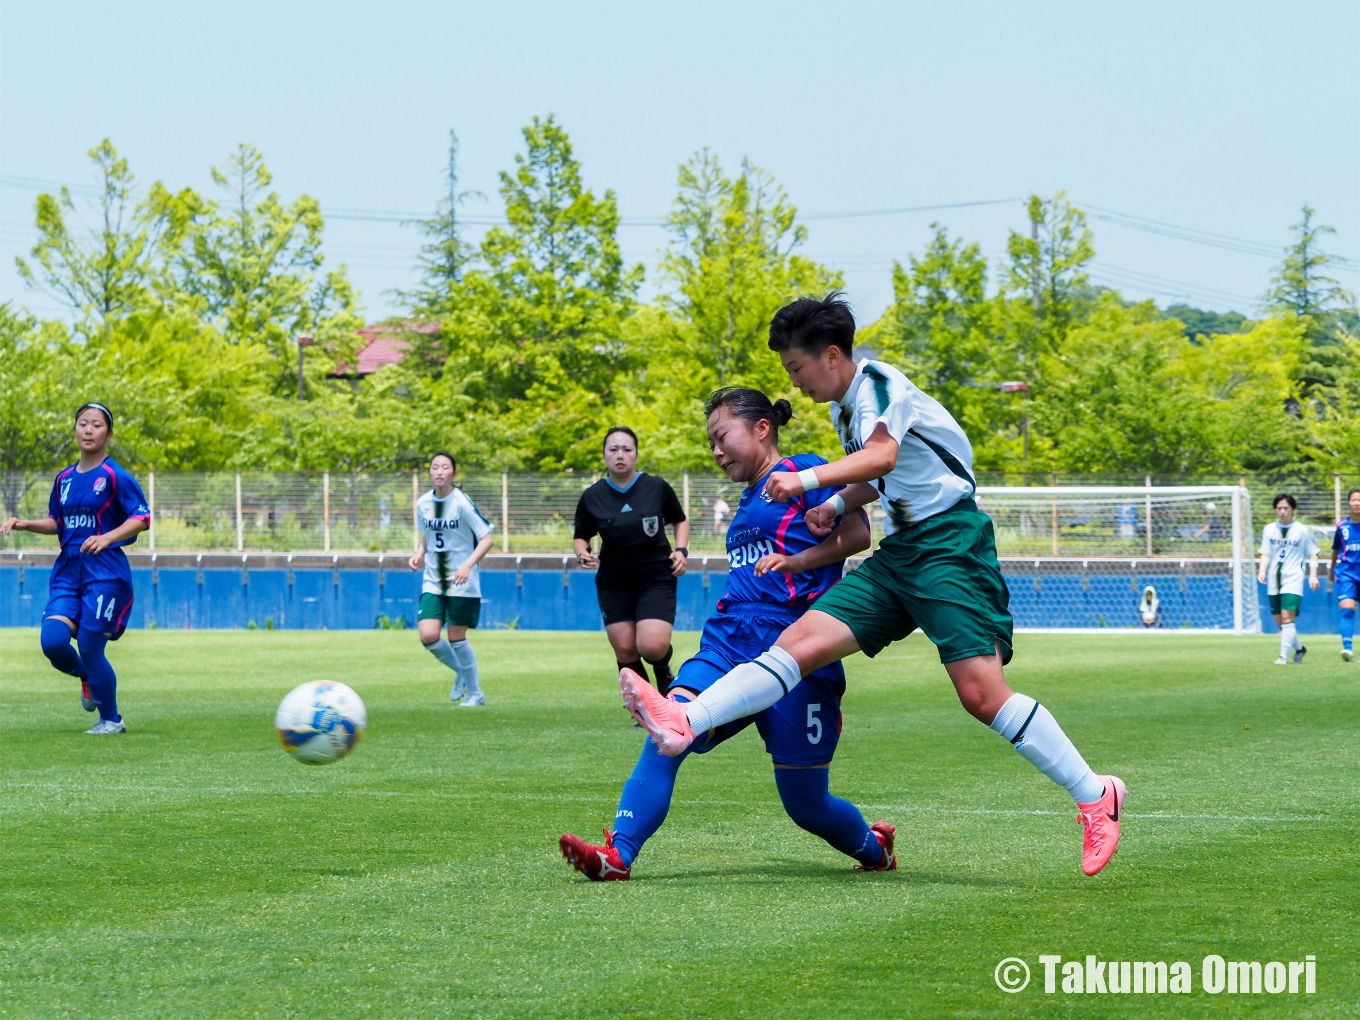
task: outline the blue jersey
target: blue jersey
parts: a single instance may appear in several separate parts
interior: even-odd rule
[[[1337,526],[1334,536],[1332,547],[1337,553],[1336,576],[1360,581],[1360,524],[1344,518]]]
[[[82,474],[74,464],[60,472],[56,478],[49,500],[49,515],[57,522],[59,542],[64,553],[77,551],[87,538],[93,535],[109,533],[133,518],[149,519],[149,509],[139,485],[129,473],[109,457],[102,464]],[[110,549],[135,542],[135,537],[110,545]]]
[[[761,577],[755,576],[754,567],[761,557],[774,553],[795,555],[823,541],[811,532],[803,518],[807,511],[824,502],[844,487],[838,486],[811,490],[786,503],[774,502],[764,491],[769,472],[744,491],[728,530],[726,543],[729,571],[725,592],[718,604],[719,613],[736,603],[759,603],[803,611],[843,575],[843,561],[796,574],[768,573]],[[826,460],[814,454],[800,454],[780,461],[771,471],[797,471],[826,464]]]

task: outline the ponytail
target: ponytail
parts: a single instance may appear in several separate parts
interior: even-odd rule
[[[793,417],[792,405],[787,399],[779,398],[772,403],[764,393],[754,388],[733,386],[720,388],[712,393],[706,402],[704,410],[706,418],[721,408],[734,417],[739,417],[753,425],[762,420],[769,421],[773,440],[777,442],[779,428],[789,422]]]

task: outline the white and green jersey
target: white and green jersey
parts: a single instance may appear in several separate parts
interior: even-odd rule
[[[447,497],[438,497],[432,489],[420,497],[417,503],[417,528],[425,543],[426,556],[422,593],[480,598],[479,565],[474,565],[465,584],[456,586],[452,580],[458,568],[472,553],[479,541],[493,530],[493,525],[487,521],[467,495],[455,487]]]
[[[1304,592],[1304,561],[1318,556],[1319,548],[1311,535],[1308,527],[1296,521],[1286,529],[1276,520],[1263,527],[1260,554],[1269,557],[1267,572],[1268,594],[1292,594],[1302,596]]]
[[[888,533],[947,510],[960,500],[973,497],[976,487],[973,472],[973,452],[968,438],[946,408],[911,383],[899,370],[881,362],[865,359],[857,363],[856,373],[842,399],[830,404],[831,419],[847,455],[861,449],[880,422],[899,445],[896,466],[885,476],[875,482],[888,523]]]

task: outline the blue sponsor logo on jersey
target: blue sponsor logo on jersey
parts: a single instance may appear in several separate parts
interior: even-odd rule
[[[97,516],[89,514],[69,514],[63,516],[63,526],[68,529],[93,528],[97,526]]]
[[[728,557],[730,568],[734,570],[744,566],[754,565],[761,557],[775,554],[774,543],[769,538],[760,541],[735,548],[729,548]]]

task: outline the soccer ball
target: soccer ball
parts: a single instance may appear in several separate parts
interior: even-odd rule
[[[302,763],[314,765],[328,764],[347,755],[362,736],[366,723],[366,709],[358,695],[346,685],[330,681],[313,681],[295,688],[283,700],[276,714],[275,725],[278,737],[285,751]]]

